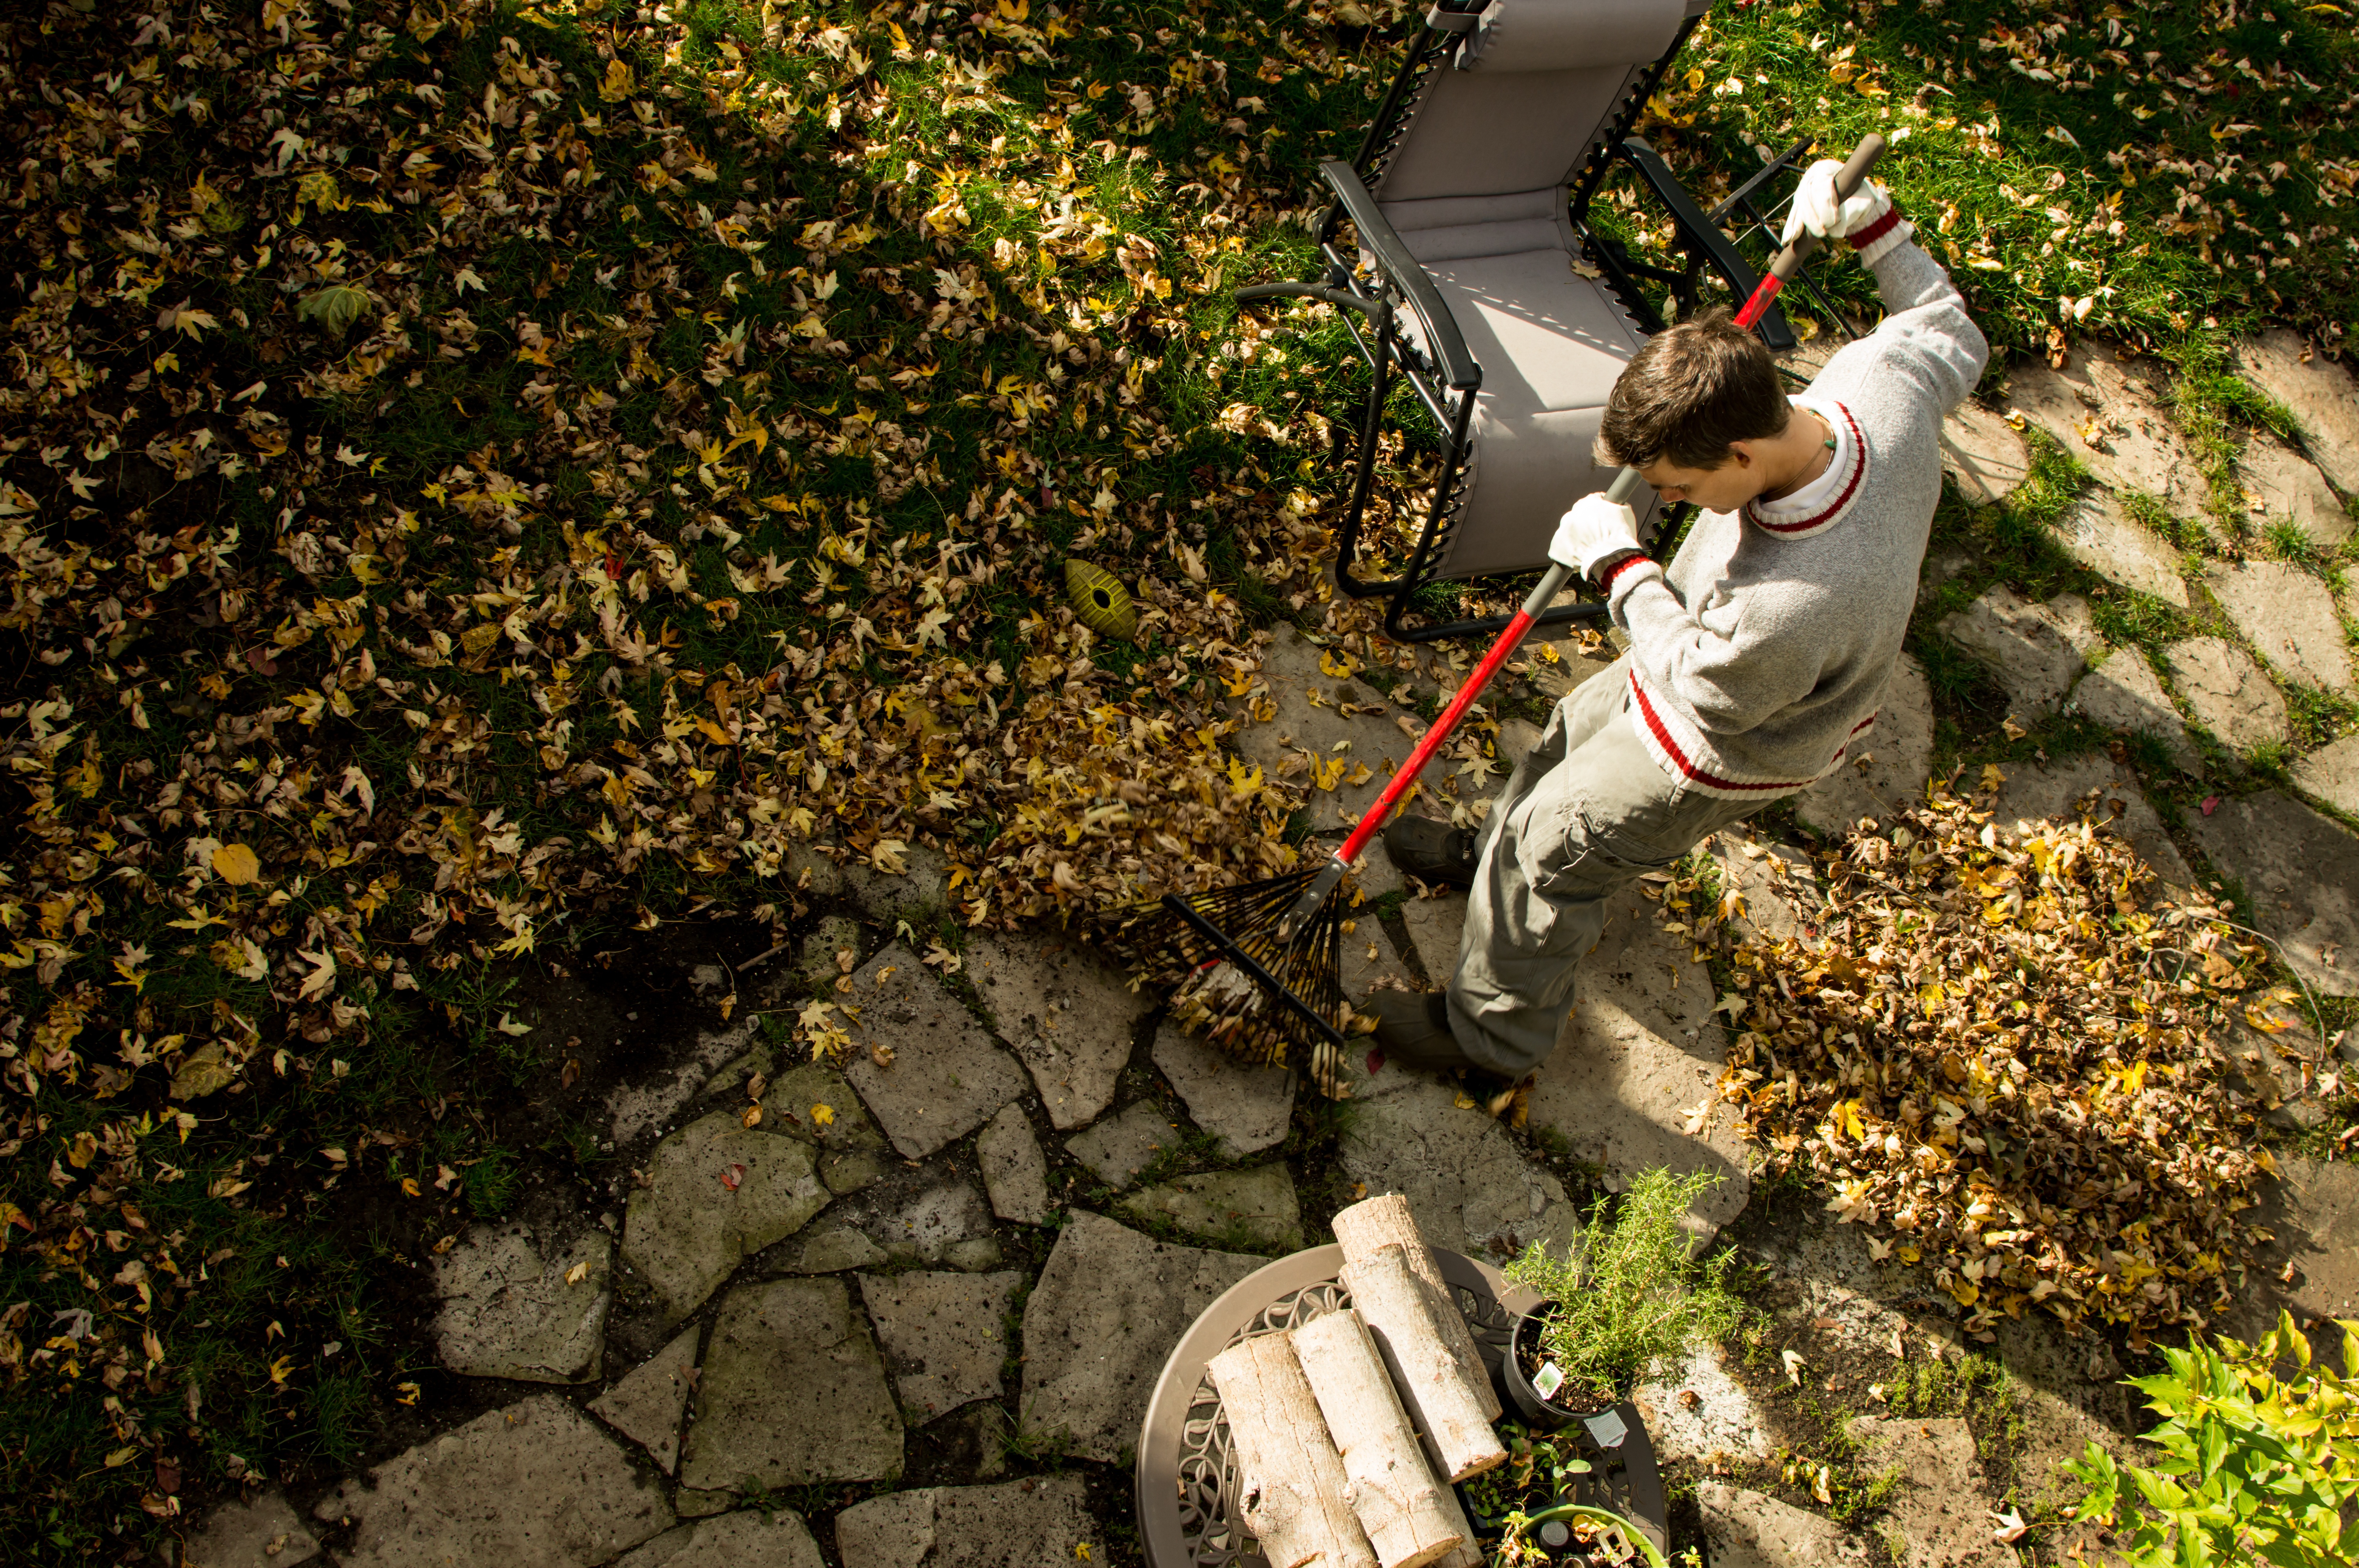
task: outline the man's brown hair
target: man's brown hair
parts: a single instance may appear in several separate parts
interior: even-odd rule
[[[1731,442],[1768,438],[1783,432],[1789,419],[1789,406],[1768,351],[1753,333],[1736,326],[1728,308],[1719,306],[1650,338],[1637,351],[1614,385],[1603,418],[1593,454],[1600,466],[1645,468],[1665,459],[1686,470],[1714,470],[1729,461]]]

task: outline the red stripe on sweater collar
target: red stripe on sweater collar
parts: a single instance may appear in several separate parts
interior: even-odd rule
[[[1820,531],[1838,521],[1858,492],[1867,464],[1867,449],[1858,427],[1847,406],[1836,402],[1831,406],[1842,416],[1852,436],[1853,460],[1847,481],[1831,505],[1813,514],[1788,522],[1768,522],[1760,515],[1755,503],[1748,503],[1745,508],[1746,520],[1781,538],[1796,538]]]

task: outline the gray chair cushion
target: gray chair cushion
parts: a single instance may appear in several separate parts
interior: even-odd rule
[[[1600,282],[1576,275],[1566,251],[1553,247],[1430,263],[1427,268],[1484,373],[1473,425],[1469,492],[1437,574],[1451,579],[1527,570],[1542,565],[1558,518],[1575,498],[1604,488],[1614,472],[1593,465],[1591,449],[1611,386],[1645,336]],[[1637,508],[1643,520],[1651,513],[1651,492]],[[1405,318],[1407,333],[1415,336],[1414,318]]]
[[[1444,64],[1428,74],[1404,135],[1372,189],[1380,202],[1511,193],[1563,185],[1585,164],[1593,143],[1614,109],[1647,68],[1642,64],[1614,63],[1585,68],[1500,74],[1457,70]]]
[[[1383,204],[1382,211],[1411,255],[1423,264],[1490,255],[1501,255],[1551,246],[1570,252],[1576,243],[1569,215],[1569,195],[1562,185],[1539,189],[1493,196],[1434,199]]]
[[[1669,47],[1689,8],[1683,0],[1493,0],[1484,12],[1471,43],[1469,70],[1488,72],[1549,70],[1609,63],[1644,63],[1659,59]]]

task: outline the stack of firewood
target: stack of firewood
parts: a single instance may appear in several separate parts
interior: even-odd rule
[[[1207,1368],[1222,1399],[1243,1475],[1242,1516],[1273,1568],[1480,1568],[1484,1559],[1451,1486],[1503,1463],[1506,1456],[1492,1427],[1501,1410],[1465,1322],[1453,1303],[1403,1197],[1386,1195],[1338,1212],[1333,1228],[1346,1258],[1340,1276],[1354,1304],[1285,1332],[1245,1340],[1217,1356]]]

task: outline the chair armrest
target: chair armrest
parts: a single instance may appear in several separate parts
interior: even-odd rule
[[[1425,343],[1440,366],[1446,384],[1453,392],[1479,388],[1482,373],[1467,348],[1454,318],[1423,267],[1409,253],[1384,216],[1351,164],[1339,158],[1321,161],[1319,170],[1356,227],[1362,244],[1375,256],[1380,272],[1398,288],[1423,327]]]
[[[1684,250],[1712,265],[1740,302],[1749,297],[1761,280],[1743,256],[1697,204],[1652,146],[1642,137],[1631,136],[1623,141],[1617,154],[1645,178],[1678,229]],[[1797,346],[1797,340],[1780,308],[1773,305],[1757,325],[1762,341],[1775,351],[1787,351]]]

